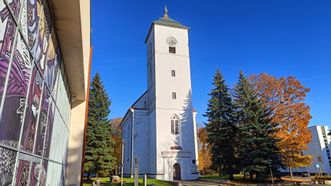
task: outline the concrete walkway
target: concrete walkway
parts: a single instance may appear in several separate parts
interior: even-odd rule
[[[220,186],[231,185],[229,181],[227,180],[218,180],[206,181],[200,180],[197,180],[193,181],[176,181],[177,184],[178,182],[178,186]]]

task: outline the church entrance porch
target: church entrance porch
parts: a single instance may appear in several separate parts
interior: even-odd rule
[[[180,165],[177,163],[176,162],[173,166],[173,180],[181,180],[181,176]]]

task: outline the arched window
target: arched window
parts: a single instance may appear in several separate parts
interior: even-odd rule
[[[177,116],[175,114],[173,117],[172,115],[171,122],[171,133],[174,134],[178,135],[179,133],[179,121]]]

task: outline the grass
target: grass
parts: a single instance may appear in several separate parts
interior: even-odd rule
[[[147,182],[148,185],[153,184],[159,186],[173,186],[170,183],[165,181],[153,179],[148,177]],[[108,177],[104,177],[102,178],[98,178],[101,182],[101,185],[104,186],[118,186],[121,184],[117,183],[110,183],[110,178]],[[132,178],[124,178],[125,186],[133,186],[134,184],[134,179]],[[91,186],[93,181],[97,180],[97,178],[92,178],[92,182],[88,183],[85,177],[83,181],[83,186]],[[143,185],[143,179],[141,178],[139,178],[138,183],[139,181],[139,185]]]

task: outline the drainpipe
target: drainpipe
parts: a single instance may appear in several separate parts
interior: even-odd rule
[[[132,107],[130,110],[132,113],[131,131],[131,178],[133,178],[134,160],[133,162],[134,158],[134,110]]]
[[[123,186],[123,179],[124,165],[124,151],[125,145],[124,147],[125,143],[125,142],[122,138],[122,151],[121,166],[121,186]]]

